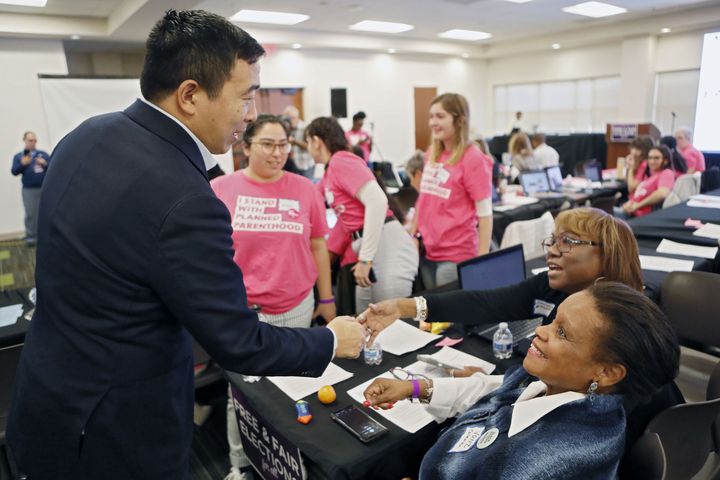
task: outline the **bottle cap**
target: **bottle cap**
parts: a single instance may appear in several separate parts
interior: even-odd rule
[[[500,322],[499,324],[499,328],[503,329],[507,329],[508,328],[508,324],[505,322]]]

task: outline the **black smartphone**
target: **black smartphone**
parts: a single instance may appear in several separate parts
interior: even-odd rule
[[[342,426],[364,443],[368,443],[377,438],[387,433],[388,429],[354,405],[350,405],[330,414],[331,418]]]
[[[27,156],[30,152],[30,150],[28,149],[24,149],[23,152],[23,156]]]
[[[369,273],[369,279],[371,283],[376,283],[377,281],[377,279],[374,271],[372,267],[371,266]]]

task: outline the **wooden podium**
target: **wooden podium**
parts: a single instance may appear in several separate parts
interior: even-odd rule
[[[613,123],[607,124],[606,131],[607,154],[606,163],[606,168],[615,168],[617,163],[617,157],[626,157],[629,153],[629,145],[632,140],[640,135],[648,135],[657,143],[661,137],[661,133],[657,127],[650,123]]]

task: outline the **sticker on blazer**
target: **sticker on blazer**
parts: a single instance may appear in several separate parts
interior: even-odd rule
[[[534,302],[533,314],[537,315],[541,315],[547,318],[554,309],[555,308],[555,304],[544,301],[539,299],[535,299]]]
[[[492,444],[498,438],[499,434],[499,428],[491,428],[482,435],[477,442],[477,448],[482,449],[486,448]]]
[[[468,427],[465,431],[461,437],[453,446],[447,453],[453,453],[464,452],[470,450],[482,436],[484,431],[485,431],[485,427]]]

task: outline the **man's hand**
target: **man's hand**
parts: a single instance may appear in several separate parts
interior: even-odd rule
[[[372,345],[375,339],[380,332],[399,318],[401,314],[397,299],[391,299],[382,301],[376,304],[370,304],[368,309],[358,317],[359,321],[365,324],[366,328],[372,333],[368,341],[368,345]]]
[[[366,399],[372,407],[388,408],[391,403],[400,400],[405,399],[411,396],[413,392],[413,384],[409,381],[403,381],[395,379],[377,378],[364,390],[364,395]]]
[[[47,165],[47,161],[41,156],[37,156],[35,160],[37,164],[43,167],[44,167]]]
[[[28,155],[24,155],[21,160],[21,164],[24,166],[26,166],[30,164],[32,160],[30,154],[26,154]]]
[[[366,333],[364,326],[351,317],[347,316],[342,316],[334,319],[327,325],[335,334],[337,341],[337,347],[334,355],[338,358],[357,358],[365,344]]]

